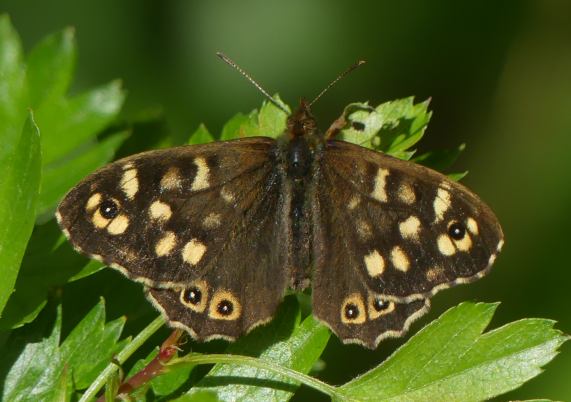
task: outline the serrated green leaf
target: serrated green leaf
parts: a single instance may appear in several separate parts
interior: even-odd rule
[[[267,136],[275,138],[284,132],[287,118],[287,114],[269,102],[265,101],[262,105],[260,111],[254,110],[247,115],[240,113],[233,116],[224,126],[219,140],[229,140],[239,138],[254,136]],[[283,105],[283,103],[277,94],[274,98]],[[283,106],[289,109],[287,105]]]
[[[287,297],[277,316],[269,325],[257,329],[228,348],[228,352],[234,354],[257,356],[261,359],[305,373],[309,371],[322,353],[329,338],[329,331],[310,316],[299,325],[300,315],[299,306],[295,297]],[[188,395],[202,394],[206,390],[214,392],[218,399],[225,401],[249,401],[253,400],[274,401],[284,401],[289,399],[297,389],[299,384],[281,376],[248,366],[218,364],[193,388],[189,391]],[[267,387],[268,384],[280,384],[280,387]],[[240,382],[239,378],[245,379]]]
[[[106,365],[110,360],[114,351],[114,347],[120,336],[125,322],[125,318],[121,318],[105,324],[105,306],[102,298],[101,301],[93,308],[71,332],[61,346],[61,354],[65,357],[66,363],[72,370],[73,379],[77,389],[82,389],[87,388],[97,375]]]
[[[188,144],[202,144],[211,142],[215,140],[213,136],[210,133],[204,124],[200,124],[193,134],[189,137]]]
[[[258,133],[255,135],[266,136],[275,138],[282,134],[286,128],[286,121],[289,113],[287,114],[272,103],[265,100],[258,115]],[[276,94],[273,98],[280,104],[289,110],[288,106],[284,104],[280,97]]]
[[[541,367],[553,359],[559,347],[567,338],[553,328],[553,321],[527,318],[481,335],[490,321],[497,305],[480,303],[463,303],[449,310],[414,336],[381,365],[339,388],[341,392],[351,398],[366,401],[423,401],[444,399],[458,401],[475,401],[488,399],[514,389],[541,372]]]
[[[428,111],[429,100],[415,104],[413,97],[382,103],[373,110],[367,103],[358,103],[350,104],[345,110],[349,121],[353,123],[360,123],[363,129],[356,129],[354,125],[341,131],[341,139],[387,153],[399,158],[408,159],[412,156],[411,151],[406,151],[419,141],[423,136],[432,113]]]
[[[53,389],[59,382],[64,369],[64,362],[58,350],[61,328],[61,308],[57,308],[55,323],[52,314],[44,314],[32,324],[18,331],[14,331],[3,352],[3,357],[0,361],[0,377],[5,379],[3,386],[1,400],[15,402],[50,400],[52,395]]]
[[[89,91],[72,99],[60,98],[44,104],[37,112],[37,121],[42,130],[42,147],[44,155],[44,165],[48,166],[90,140],[94,139],[96,135],[113,121],[119,112],[126,96],[118,80]]]
[[[54,101],[64,96],[70,84],[73,74],[75,63],[76,53],[75,34],[73,28],[67,28],[62,31],[48,36],[44,38],[32,49],[27,58],[27,77],[30,93],[30,101],[32,107],[37,108],[45,101]]]
[[[44,168],[42,185],[37,210],[37,215],[41,217],[47,214],[50,219],[56,205],[68,190],[88,174],[108,162],[112,159],[116,151],[129,134],[128,132],[120,132],[107,138],[100,143],[93,146],[74,158],[64,163],[49,166]]]
[[[20,267],[23,256],[35,222],[35,212],[38,199],[41,171],[41,159],[39,131],[34,122],[31,113],[21,132],[20,137],[12,155],[8,155],[1,166],[0,197],[0,270],[2,277],[0,284],[0,317],[12,292]],[[0,121],[0,126],[7,122]]]
[[[222,132],[220,138],[221,141],[235,139],[255,135],[257,135],[257,129],[256,122],[258,113],[256,109],[246,116],[242,113],[238,113],[231,118],[223,127]]]

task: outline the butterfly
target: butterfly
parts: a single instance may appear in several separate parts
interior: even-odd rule
[[[185,329],[196,340],[224,339],[233,340],[272,319],[288,288],[299,292],[311,285],[313,314],[346,343],[356,343],[374,349],[383,338],[403,335],[413,321],[428,310],[430,297],[442,289],[481,278],[489,271],[503,244],[503,234],[495,214],[472,192],[437,171],[335,138],[348,121],[343,115],[324,134],[319,130],[309,102],[302,100],[297,110],[288,117],[285,131],[280,138],[252,137],[145,152],[116,161],[91,174],[69,191],[58,207],[56,217],[65,235],[78,251],[113,268],[145,286],[145,294],[171,326]],[[279,107],[283,108],[243,71],[234,65]]]

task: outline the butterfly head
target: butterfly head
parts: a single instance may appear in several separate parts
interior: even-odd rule
[[[287,133],[290,138],[303,137],[312,137],[317,135],[317,127],[315,118],[311,112],[310,105],[306,99],[302,98],[299,107],[288,117],[287,124]]]

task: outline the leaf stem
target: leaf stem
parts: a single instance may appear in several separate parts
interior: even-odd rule
[[[265,360],[249,356],[225,354],[189,354],[180,358],[173,359],[167,366],[176,365],[190,365],[213,364],[221,363],[224,364],[241,364],[272,372],[296,381],[327,395],[334,401],[347,401],[351,399],[341,392],[335,387],[308,375],[299,372],[286,367],[281,366]]]
[[[164,320],[160,315],[146,327],[123,349],[118,353],[115,359],[118,363],[122,364],[145,342],[160,328],[165,324]],[[92,400],[109,379],[118,369],[118,365],[114,362],[112,362],[104,369],[89,387],[82,396],[79,402],[86,402]]]

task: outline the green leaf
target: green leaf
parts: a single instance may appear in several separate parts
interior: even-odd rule
[[[96,135],[113,121],[118,114],[126,96],[118,80],[87,92],[72,99],[62,98],[44,104],[37,112],[37,121],[42,130],[42,148],[45,156],[43,165],[49,165],[66,155],[88,141],[94,139]]]
[[[4,166],[7,160],[15,154],[15,150],[22,132],[22,128],[28,113],[27,108],[28,97],[25,76],[25,67],[22,60],[22,49],[20,40],[7,15],[0,15],[0,166]]]
[[[73,28],[68,28],[60,32],[48,36],[43,39],[32,49],[27,58],[27,78],[30,90],[30,99],[32,107],[37,108],[44,102],[55,101],[64,96],[70,84],[73,74],[75,63],[76,53],[75,34]]]
[[[14,292],[7,304],[0,322],[0,330],[18,327],[29,322],[35,318],[45,304],[49,290],[65,284],[70,277],[76,274],[86,260],[75,252],[64,238],[57,224],[53,220],[46,224],[35,227],[26,250],[17,280]]]
[[[0,378],[5,378],[1,400],[6,401],[32,402],[44,400],[50,400],[54,388],[60,381],[64,368],[64,361],[58,351],[61,329],[61,308],[57,308],[55,322],[52,314],[43,314],[34,324],[13,332],[10,339],[2,352],[3,357],[0,364]]]
[[[2,352],[4,358],[0,363],[0,378],[5,378],[2,400],[17,401],[61,400],[61,395],[65,394],[67,399],[68,388],[72,386],[76,389],[85,388],[107,364],[121,345],[117,343],[125,321],[124,317],[105,324],[104,303],[102,299],[79,323],[70,333],[60,347],[60,339],[62,315],[62,308],[58,305],[55,321],[53,317],[53,309],[46,309],[35,322],[19,330],[13,331]],[[66,387],[61,382],[67,382]]]
[[[240,113],[234,115],[224,126],[219,140],[227,140],[252,136],[266,136],[276,138],[284,132],[286,126],[287,114],[270,102],[264,101],[259,112],[255,109],[247,115]],[[273,96],[279,103],[283,104],[278,95]]]
[[[494,314],[497,304],[463,303],[449,310],[414,336],[381,365],[339,388],[346,397],[364,401],[421,401],[445,399],[457,401],[474,401],[488,399],[514,389],[540,373],[542,367],[555,357],[558,347],[568,338],[553,328],[553,321],[538,319],[526,319],[511,323],[495,330],[482,334]]]
[[[323,351],[329,338],[329,330],[317,322],[310,316],[299,325],[300,315],[299,306],[295,297],[287,297],[273,321],[268,325],[257,329],[228,348],[228,353],[243,355],[257,356],[261,359],[305,373],[309,372]],[[189,391],[188,395],[202,394],[206,391],[210,391],[219,399],[225,401],[249,401],[253,400],[274,401],[281,401],[288,400],[298,388],[299,384],[285,377],[248,366],[218,364],[193,388]]]
[[[258,133],[255,135],[266,136],[275,138],[284,133],[286,126],[286,121],[289,113],[287,114],[270,102],[264,101],[258,116]],[[276,93],[273,98],[280,104],[282,105],[289,111],[290,109],[281,99]]]
[[[1,168],[0,195],[0,269],[2,276],[0,283],[0,317],[10,296],[18,274],[23,256],[35,222],[35,211],[38,197],[41,173],[41,160],[39,132],[30,114],[24,126],[13,154],[4,160]],[[0,121],[0,125],[7,123]]]
[[[349,121],[353,123],[350,127],[344,129],[341,133],[341,139],[390,154],[403,159],[410,159],[413,153],[407,150],[418,142],[423,136],[432,113],[428,111],[429,100],[414,105],[414,97],[410,97],[383,103],[373,109],[366,103],[358,103],[350,104],[345,110]],[[356,129],[354,123],[358,123],[362,126],[362,130]]]
[[[197,129],[189,138],[188,144],[200,144],[207,143],[211,142],[215,140],[213,136],[210,133],[204,124],[200,124],[200,125]]]
[[[77,389],[82,389],[87,388],[90,384],[111,359],[125,323],[125,318],[123,317],[105,324],[105,305],[102,298],[99,303],[93,308],[71,332],[61,346],[61,354],[65,357],[67,365],[72,369],[74,383]]]
[[[116,151],[129,134],[128,132],[120,132],[107,138],[100,143],[89,148],[72,159],[61,164],[55,164],[44,168],[44,174],[37,211],[37,216],[48,215],[49,219],[58,202],[68,190],[88,174],[110,161],[113,157]]]
[[[255,110],[246,116],[242,113],[238,113],[231,118],[223,127],[220,139],[222,141],[257,135],[257,127],[256,123],[258,112]]]

